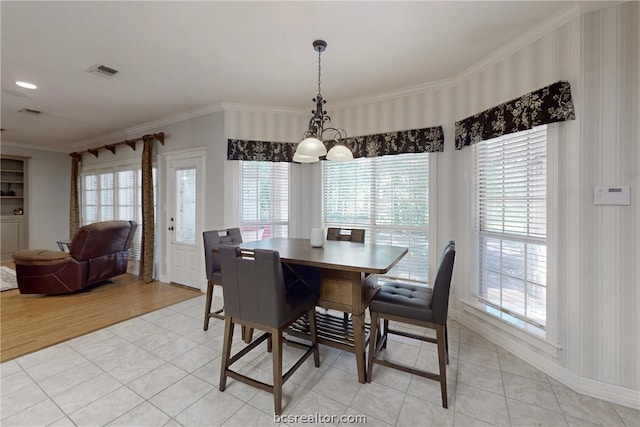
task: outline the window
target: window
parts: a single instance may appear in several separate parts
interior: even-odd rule
[[[546,328],[547,237],[546,216],[547,205],[546,174],[547,151],[546,146],[546,126],[541,126],[533,129],[481,142],[475,145],[475,176],[476,232],[478,255],[478,295],[481,300],[499,311],[516,319],[516,324],[524,322],[542,329]]]
[[[97,221],[118,220],[135,220],[138,224],[130,253],[130,258],[140,260],[142,228],[141,189],[142,179],[140,167],[128,166],[119,170],[99,171],[94,171],[83,173],[81,183],[81,225],[86,225]],[[154,193],[156,186],[156,172],[154,167],[153,173]]]
[[[189,168],[185,169],[175,169],[175,184],[176,203],[175,212],[175,243],[194,245],[196,242],[197,195],[197,187],[196,168]]]
[[[242,161],[240,169],[240,205],[241,218],[240,227],[244,241],[259,240],[274,237],[288,237],[289,178],[289,164],[284,162],[246,161]]]
[[[428,283],[429,169],[429,153],[419,153],[356,159],[350,162],[323,162],[323,221],[325,227],[339,227],[362,228],[366,230],[366,241],[375,244],[387,244],[408,247],[409,252],[385,277]]]

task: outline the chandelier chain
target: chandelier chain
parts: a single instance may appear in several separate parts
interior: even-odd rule
[[[318,94],[321,94],[321,51],[318,51]]]
[[[321,93],[321,53],[326,49],[327,43],[323,40],[315,40],[313,43],[314,50],[318,52],[318,94],[313,100],[316,108],[310,112],[314,115],[309,120],[309,129],[303,133],[303,139],[296,148],[296,151],[293,157],[293,162],[304,163],[314,163],[319,161],[321,156],[326,156],[327,160],[338,161],[347,161],[353,159],[353,154],[349,148],[342,143],[347,139],[347,134],[343,129],[333,128],[334,127],[325,128],[324,125],[330,123],[331,119],[323,107],[326,102]],[[326,132],[332,132],[332,147],[328,151],[324,144],[323,137]]]

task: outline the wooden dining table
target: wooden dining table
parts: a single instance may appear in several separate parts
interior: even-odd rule
[[[329,311],[319,311],[317,320],[318,330],[318,341],[323,344],[355,353],[357,373],[359,382],[364,384],[366,375],[365,352],[368,326],[365,322],[365,311],[378,288],[375,274],[385,274],[407,254],[409,248],[385,245],[357,243],[345,241],[326,241],[322,248],[312,247],[309,239],[287,238],[272,238],[238,244],[241,250],[265,249],[279,251],[281,262],[293,265],[302,265],[320,268],[322,275],[321,286],[318,305],[329,310],[351,313],[350,319],[346,321],[341,312],[339,317],[334,315]],[[293,325],[287,332],[295,336],[308,336],[308,326],[303,320]]]

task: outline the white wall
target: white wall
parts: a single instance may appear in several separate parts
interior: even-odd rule
[[[204,230],[226,228],[224,218],[225,206],[227,202],[225,198],[225,188],[226,140],[224,136],[224,112],[219,111],[157,128],[154,132],[165,132],[165,146],[157,144],[157,154],[162,155],[193,149],[204,148],[205,152],[204,183],[205,200],[204,207],[204,217],[201,222]],[[166,262],[168,244],[166,232],[169,222],[167,217],[166,182],[166,175],[163,162],[158,161],[158,176],[157,229],[158,271],[160,279],[166,280],[167,267]],[[205,289],[206,278],[204,267],[204,253],[202,247],[202,240],[199,236],[196,240],[202,254],[200,288]]]
[[[563,188],[577,187],[582,189],[581,197],[574,200],[579,216],[576,220],[582,238],[579,246],[573,243],[572,235],[567,233],[563,237],[576,264],[580,263],[580,275],[575,277],[572,271],[566,271],[566,279],[572,278],[572,286],[566,298],[567,308],[575,307],[584,318],[580,333],[570,341],[570,355],[578,372],[585,377],[638,390],[640,383],[640,342],[638,309],[640,305],[640,233],[638,227],[640,215],[639,142],[638,133],[639,115],[640,4],[635,2],[585,15],[581,21],[582,37],[582,101],[580,106],[583,114],[580,131],[580,146],[576,152],[566,152],[562,163],[570,167],[574,164],[580,164],[580,173],[566,177]],[[632,191],[632,205],[623,207],[593,206],[592,186],[599,184],[611,185],[629,184]],[[562,319],[568,326],[572,320],[568,316]],[[566,218],[566,224],[573,222],[575,218]]]
[[[640,384],[640,317],[637,313],[640,302],[640,233],[637,226],[640,218],[639,145],[639,77],[640,3],[631,2],[612,6],[574,18],[520,48],[488,59],[481,65],[449,80],[425,87],[410,94],[402,93],[340,106],[328,106],[334,126],[346,128],[350,136],[438,125],[444,125],[446,151],[432,155],[431,192],[433,211],[431,233],[433,240],[430,271],[434,272],[439,248],[449,239],[456,240],[458,248],[450,308],[453,316],[556,378],[583,393],[637,407]],[[461,301],[472,298],[473,268],[470,158],[471,148],[453,151],[453,122],[561,79],[571,82],[577,120],[551,126],[555,146],[549,146],[555,197],[551,202],[556,219],[549,226],[553,244],[549,265],[557,280],[549,284],[555,296],[549,321],[551,344],[545,349],[503,331],[478,316],[472,316]],[[308,112],[278,110],[232,105],[222,111],[155,129],[167,134],[167,145],[158,149],[160,153],[195,147],[207,148],[207,187],[205,229],[237,226],[237,164],[226,161],[226,138],[298,142],[309,118]],[[320,220],[320,167],[316,165],[292,165],[291,209],[291,236],[304,237]],[[597,184],[628,184],[631,188],[631,207],[593,206],[593,186]],[[62,210],[65,228],[68,209],[68,174],[56,184],[66,196]],[[49,178],[40,179],[41,193],[52,194]],[[56,177],[68,172],[68,165],[51,175]],[[159,224],[166,220],[159,212]]]
[[[204,203],[204,216],[201,221],[204,230],[222,228],[226,227],[224,218],[225,202],[225,186],[226,142],[224,134],[224,113],[220,110],[168,124],[156,123],[130,130],[114,133],[107,142],[116,142],[127,138],[131,139],[149,133],[163,132],[165,136],[165,144],[161,145],[158,141],[154,141],[154,163],[157,168],[157,204],[156,220],[157,264],[156,277],[167,281],[167,268],[166,261],[168,244],[166,231],[169,224],[167,216],[166,195],[166,174],[164,160],[164,155],[202,148],[205,152],[204,182],[202,184],[206,195]],[[138,141],[135,151],[125,145],[117,148],[115,155],[105,150],[101,150],[97,159],[90,154],[83,156],[81,167],[85,169],[108,167],[113,164],[119,164],[131,162],[140,163],[143,143]],[[205,290],[206,278],[203,266],[200,283],[192,284]],[[201,238],[196,240],[196,244],[202,246]],[[200,261],[204,267],[204,254]]]
[[[452,314],[463,322],[551,375],[581,392],[631,406],[638,406],[640,343],[638,332],[640,237],[638,229],[640,191],[638,179],[638,75],[639,3],[631,2],[615,5],[574,18],[513,52],[495,58],[454,78],[409,94],[393,95],[331,109],[332,124],[347,129],[350,136],[443,124],[445,131],[445,152],[432,155],[435,167],[431,202],[435,209],[431,266],[433,272],[438,248],[447,240],[456,239],[458,248],[452,295]],[[571,82],[577,120],[550,126],[550,181],[553,185],[551,207],[549,266],[552,273],[549,327],[546,342],[537,343],[526,335],[519,338],[466,309],[461,301],[471,299],[474,287],[473,266],[471,194],[472,185],[470,149],[453,151],[453,127],[455,121],[549,84],[559,80]],[[275,125],[287,118],[243,115],[240,119],[234,111],[235,122],[226,129],[237,138],[296,141],[299,137],[278,138]],[[598,184],[630,184],[632,192],[632,205],[625,207],[602,207],[593,205],[593,186]],[[311,173],[308,177],[308,188],[319,188],[320,175]],[[237,123],[252,129],[244,134]],[[297,216],[309,215],[309,210],[302,209]],[[315,209],[317,204],[311,203],[306,209]]]
[[[458,241],[457,225],[452,216],[456,212],[453,208],[452,204],[459,194],[452,190],[452,185],[458,174],[453,163],[458,153],[454,153],[453,138],[453,91],[454,81],[448,81],[409,95],[395,96],[391,95],[373,102],[331,109],[332,125],[346,129],[349,136],[355,136],[443,125],[445,137],[444,153],[430,153],[430,206],[435,214],[430,217],[429,271],[432,281],[435,275],[437,261],[441,250],[445,243],[452,239]]]
[[[220,111],[163,127],[158,130],[165,133],[165,146],[158,146],[158,154],[173,153],[177,151],[198,148],[206,148],[205,181],[206,200],[205,205],[205,217],[203,223],[205,229],[225,228],[224,214],[225,190],[224,169],[226,162],[226,152],[227,144],[224,133],[224,113]],[[168,224],[163,216],[158,218],[158,222],[164,226]],[[161,190],[159,194],[165,195],[164,181]],[[165,197],[159,197],[163,202]]]
[[[629,2],[583,15],[489,67],[470,76],[456,87],[456,119],[464,117],[560,79],[571,81],[577,120],[554,126],[558,133],[555,150],[557,165],[556,179],[557,221],[554,225],[557,252],[550,262],[556,262],[557,282],[548,284],[557,288],[557,315],[553,326],[559,348],[557,359],[538,353],[527,352],[527,346],[520,343],[512,348],[522,356],[580,390],[629,405],[638,405],[640,342],[638,334],[639,319],[637,313],[640,302],[638,289],[640,274],[638,267],[640,234],[638,228],[640,191],[638,177],[638,101],[640,10],[638,2]],[[631,186],[632,205],[622,207],[593,205],[593,185],[613,185],[626,184]],[[460,210],[470,209],[467,201],[461,201]],[[463,160],[457,167],[470,164]]]
[[[277,109],[260,109],[244,106],[233,105],[225,108],[225,130],[227,138],[251,140],[286,142],[299,142],[308,124],[309,114],[296,111]],[[311,228],[320,226],[321,220],[321,191],[320,184],[321,169],[319,164],[290,164],[289,224],[289,237],[308,238]],[[226,199],[228,204],[226,214],[227,226],[237,225],[234,219],[239,217],[237,191],[238,163],[230,160],[226,163],[227,181],[228,185]]]
[[[629,2],[580,16],[510,55],[456,79],[454,92],[444,88],[345,109],[334,115],[350,133],[368,133],[442,123],[445,127],[445,152],[436,156],[438,164],[437,188],[438,244],[453,237],[459,244],[452,302],[452,308],[468,326],[478,330],[564,382],[584,392],[632,406],[638,406],[640,346],[638,331],[640,236],[638,228],[640,189],[638,180],[639,54],[639,3]],[[553,342],[559,348],[554,358],[486,324],[478,326],[477,317],[466,316],[459,301],[471,297],[473,288],[471,236],[470,149],[452,153],[453,122],[561,79],[571,81],[577,120],[553,126],[557,147],[551,147],[556,164],[555,186],[557,222],[550,227],[557,242],[555,256],[549,261],[557,276],[557,282],[548,284],[555,287],[557,304],[550,325]],[[632,206],[602,207],[593,205],[593,186],[598,184],[629,184],[632,191]]]
[[[29,157],[28,164],[28,247],[45,249],[58,250],[56,241],[69,239],[69,218],[71,159],[68,154],[25,148],[9,143],[2,142],[2,154]]]

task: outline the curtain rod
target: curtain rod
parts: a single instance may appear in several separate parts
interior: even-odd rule
[[[70,156],[80,156],[84,154],[91,154],[98,158],[99,150],[107,150],[112,152],[112,154],[115,154],[117,146],[123,145],[127,145],[135,151],[136,149],[136,142],[140,141],[151,140],[158,140],[163,146],[164,144],[165,136],[163,132],[158,132],[160,133],[149,134],[130,140],[126,140],[119,142],[98,147],[88,149],[84,151],[70,153]]]

